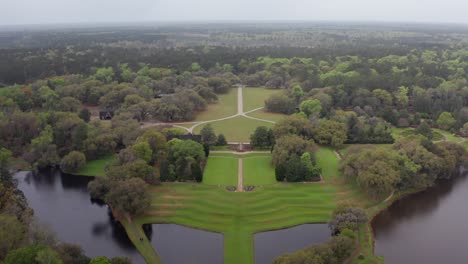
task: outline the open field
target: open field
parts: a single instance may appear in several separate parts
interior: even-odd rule
[[[197,114],[196,118],[194,122],[211,120],[231,116],[237,114],[237,89],[232,87],[227,94],[222,94],[218,95],[218,102],[214,104],[209,104],[206,110]]]
[[[446,140],[452,142],[459,143],[464,140],[460,137],[456,136],[450,132],[439,129],[434,128],[432,129],[433,133],[433,141],[437,141]],[[412,128],[393,128],[392,131],[392,135],[395,139],[395,140],[399,139],[403,137],[414,135],[414,129]]]
[[[243,180],[244,186],[255,186],[272,184],[276,183],[275,172],[274,168],[271,163],[271,154],[265,154],[265,156],[258,156],[243,158]]]
[[[214,129],[216,134],[224,134],[228,142],[240,142],[238,141],[246,142],[250,142],[250,136],[258,126],[272,127],[273,125],[272,123],[266,122],[250,119],[240,116],[234,118],[226,120],[221,121],[209,122]],[[194,133],[199,134],[204,125],[201,125],[195,128]]]
[[[152,205],[150,210],[145,214],[138,217],[130,224],[125,225],[126,229],[136,234],[142,224],[151,223],[173,223],[215,232],[224,233],[224,259],[226,264],[242,263],[251,264],[254,258],[253,235],[258,232],[286,228],[306,223],[322,223],[328,221],[337,204],[344,202],[354,202],[365,205],[370,203],[355,186],[346,185],[338,169],[339,161],[332,149],[323,147],[317,152],[317,163],[323,167],[323,176],[326,183],[278,183],[261,187],[252,192],[229,192],[222,188],[205,184],[182,183],[174,184],[166,184],[152,187]],[[153,251],[148,253],[148,246],[140,245],[139,250],[146,258],[158,263]],[[259,159],[263,153],[257,153],[251,159]],[[236,155],[244,158],[244,162],[249,160],[246,156]],[[226,154],[226,158],[235,154]],[[146,244],[146,240],[140,243]],[[267,171],[265,167],[261,170]]]
[[[252,112],[248,113],[247,116],[249,116],[261,119],[269,120],[274,122],[278,122],[288,116],[287,115],[279,113],[275,113],[266,111],[265,109],[259,109],[259,110]]]
[[[273,94],[278,93],[282,91],[281,89],[267,89],[263,87],[247,87],[243,89],[243,109],[244,107],[243,111],[246,112],[264,106],[264,101],[268,98]]]
[[[236,158],[221,156],[216,156],[214,153],[209,156],[204,172],[203,179],[204,184],[214,185],[231,186],[237,186],[238,178],[238,161]]]
[[[91,176],[97,176],[97,177],[106,175],[105,170],[106,166],[111,164],[116,161],[116,156],[114,155],[110,155],[99,159],[87,162],[84,168],[73,174],[76,174],[74,175]]]

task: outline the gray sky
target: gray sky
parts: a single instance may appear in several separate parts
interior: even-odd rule
[[[0,25],[20,24],[103,22],[114,22],[173,21],[248,20],[308,20],[371,21],[438,22],[468,23],[468,0],[0,0]]]

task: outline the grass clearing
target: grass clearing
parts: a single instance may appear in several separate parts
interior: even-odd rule
[[[243,180],[244,186],[255,186],[273,184],[277,182],[275,176],[275,170],[271,162],[271,155],[266,155],[264,156],[255,156],[251,157],[243,158]]]
[[[250,142],[250,136],[258,126],[272,127],[273,125],[272,123],[255,120],[246,118],[246,117],[239,116],[234,118],[226,120],[221,121],[209,122],[215,131],[216,134],[224,134],[228,142],[240,142],[238,141],[246,142]],[[204,125],[201,125],[195,128],[194,133],[199,134]]]
[[[263,107],[265,103],[264,103],[266,99],[267,99],[272,95],[278,93],[279,93],[283,90],[279,89],[269,89],[262,87],[247,87],[243,89],[243,102],[244,112],[245,112],[261,107]]]
[[[287,117],[287,115],[279,113],[277,113],[269,112],[264,109],[260,109],[258,110],[247,114],[247,116],[250,116],[256,118],[268,120],[275,122],[278,122]]]
[[[218,94],[218,102],[213,104],[209,104],[206,110],[197,114],[196,118],[193,122],[212,120],[226,117],[234,115],[237,113],[237,88],[231,88],[227,94]]]
[[[88,176],[93,176],[98,177],[107,175],[106,174],[105,167],[113,163],[118,159],[115,155],[110,155],[96,160],[88,161],[83,169],[82,169],[77,172],[73,174],[75,175]]]
[[[204,172],[203,181],[204,184],[214,185],[231,186],[237,186],[238,178],[238,160],[234,158],[230,157],[226,157],[213,155],[210,155],[207,162]]]

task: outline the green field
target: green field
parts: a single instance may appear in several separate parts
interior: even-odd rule
[[[243,180],[244,186],[255,186],[272,184],[276,183],[275,172],[274,168],[271,163],[271,154],[265,154],[265,156],[260,156],[243,158]]]
[[[195,122],[202,121],[212,120],[230,116],[237,114],[237,88],[231,88],[227,94],[222,94],[218,95],[218,102],[214,104],[209,104],[206,110],[197,114]]]
[[[246,114],[249,116],[262,119],[269,120],[274,122],[278,122],[288,116],[287,115],[279,113],[277,113],[269,112],[263,109],[262,109]]]
[[[450,132],[439,129],[432,129],[433,133],[433,137],[432,141],[438,141],[445,140],[457,143],[459,143],[464,140],[463,139],[459,137],[454,135]],[[393,128],[392,131],[392,135],[395,139],[395,140],[399,139],[403,137],[407,137],[413,135],[414,135],[414,129],[412,128]]]
[[[149,263],[160,263],[155,253],[151,249],[148,241],[138,242],[138,237],[141,233],[140,225],[150,223],[172,223],[217,232],[224,233],[224,264],[252,264],[254,258],[253,235],[258,232],[287,228],[306,223],[323,223],[329,220],[333,211],[338,203],[353,201],[360,202],[364,205],[370,204],[355,187],[345,184],[338,169],[338,159],[331,148],[320,148],[317,154],[317,163],[323,167],[323,176],[326,183],[277,183],[257,188],[251,192],[229,192],[222,188],[205,184],[184,183],[172,184],[164,184],[152,187],[152,207],[146,214],[136,218],[132,223],[126,223],[125,226],[131,239],[141,244],[137,247]],[[246,161],[253,157],[252,160],[260,158],[264,153],[253,155],[236,155]],[[218,154],[227,158],[235,154]],[[265,166],[261,171],[268,171]],[[266,158],[262,164],[267,165]],[[247,167],[253,166],[247,162]]]
[[[209,122],[214,129],[216,134],[224,134],[228,142],[240,142],[238,141],[246,142],[250,142],[250,136],[258,126],[272,127],[273,125],[272,123],[255,120],[250,119],[240,116],[234,118],[226,120],[221,121]],[[195,128],[194,133],[199,134],[204,125],[201,125]]]
[[[84,168],[75,173],[73,174],[75,175],[90,176],[104,176],[106,175],[105,168],[116,161],[116,156],[114,155],[110,155],[99,159],[87,162]]]
[[[238,160],[232,157],[218,156],[213,153],[209,157],[204,171],[203,178],[203,183],[206,184],[212,185],[233,186],[237,186],[238,180]]]
[[[281,92],[281,89],[268,89],[261,87],[247,87],[243,89],[243,111],[246,112],[264,106],[264,101],[268,98],[273,94]]]

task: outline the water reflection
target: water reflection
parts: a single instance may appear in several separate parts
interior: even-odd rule
[[[255,252],[255,264],[270,264],[274,259],[283,254],[293,252],[307,247],[311,245],[326,242],[331,234],[327,224],[307,224],[275,231],[264,232],[256,234],[254,238]]]
[[[105,205],[91,202],[87,189],[87,184],[93,178],[67,175],[63,174],[58,171],[49,171],[40,173],[20,172],[15,175],[18,184],[18,188],[22,190],[28,200],[29,205],[34,209],[35,215],[40,223],[50,226],[57,236],[59,240],[80,245],[85,251],[88,256],[93,257],[104,255],[109,257],[120,256],[125,256],[131,258],[134,264],[145,263],[127,236],[123,227],[113,218],[111,213]]]
[[[468,242],[468,227],[466,223],[468,219],[468,212],[465,205],[468,198],[468,176],[461,176],[453,180],[439,182],[438,185],[423,192],[411,195],[395,203],[375,218],[372,224],[375,236],[375,255],[384,255],[386,263],[468,263],[468,252],[465,246]]]
[[[204,231],[173,224],[154,224],[153,228],[155,235],[151,240],[152,245],[157,251],[163,263],[172,264],[186,263],[195,264],[223,264],[223,235],[218,233]]]

